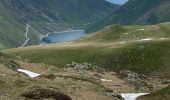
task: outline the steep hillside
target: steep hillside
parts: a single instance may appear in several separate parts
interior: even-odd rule
[[[160,16],[164,16],[164,18],[169,17],[168,15],[169,11],[170,4],[169,0],[147,0],[143,1],[139,0],[131,0],[124,5],[118,10],[112,15],[114,16],[109,17],[108,20],[118,23],[127,24],[139,23],[140,24],[153,24],[161,22],[169,21],[168,18],[166,20],[161,18]]]
[[[0,3],[0,48],[14,47],[19,46],[22,44],[25,39],[24,35],[26,27],[26,23],[30,25],[29,36],[31,39],[28,44],[34,44],[39,42],[38,38],[42,35],[40,34],[45,34],[48,32],[52,32],[61,30],[74,29],[85,29],[95,23],[101,20],[113,12],[118,6],[105,1],[106,0],[99,0],[101,1],[95,0],[61,0],[49,0],[17,0],[1,0]]]
[[[95,25],[91,28],[88,30],[94,31],[103,27],[106,25],[115,24],[117,23],[129,25],[134,24],[156,24],[164,22],[166,22],[170,21],[170,9],[169,11],[170,5],[170,1],[168,0],[129,0],[127,3],[122,6],[111,15],[109,16],[104,20]]]

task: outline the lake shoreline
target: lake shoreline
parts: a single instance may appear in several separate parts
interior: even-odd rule
[[[40,37],[41,43],[45,44],[56,43],[68,42],[79,38],[85,35],[86,35],[85,32],[85,30],[72,30],[66,31],[68,30],[64,31],[55,32],[51,33],[47,33],[47,34]]]

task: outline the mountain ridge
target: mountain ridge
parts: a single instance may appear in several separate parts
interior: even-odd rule
[[[102,21],[96,24],[91,28],[89,28],[89,32],[99,30],[101,28],[108,25],[119,23],[119,24],[130,25],[134,24],[141,25],[139,24],[145,25],[143,24],[148,24],[148,25],[161,23],[170,21],[170,9],[169,11],[170,5],[170,1],[168,0],[143,0],[145,1],[139,0],[129,0],[128,2],[123,5],[110,15]]]

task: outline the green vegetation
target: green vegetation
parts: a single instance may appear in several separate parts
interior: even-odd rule
[[[0,65],[3,65],[7,67],[12,70],[16,70],[21,67],[20,66],[20,65],[13,60],[18,59],[14,57],[13,56],[1,53],[0,54]]]
[[[4,46],[1,42],[0,44],[0,49],[3,49],[4,47]]]
[[[169,50],[170,52],[170,45],[169,47],[170,42],[169,39],[161,40],[161,38],[168,38],[170,35],[170,30],[168,29],[169,25],[169,23],[165,23],[163,24],[159,24],[154,26],[150,25],[146,26],[129,26],[115,25],[107,27],[100,31],[93,34],[90,34],[76,41],[76,43],[86,42],[90,42],[92,41],[100,45],[101,46],[78,46],[66,48],[55,48],[55,47],[51,49],[45,48],[40,49],[35,47],[36,48],[25,50],[18,51],[13,51],[13,54],[20,56],[27,59],[31,62],[36,63],[43,63],[53,65],[60,67],[64,67],[65,65],[70,63],[74,61],[79,63],[84,62],[88,62],[98,66],[101,67],[107,68],[115,71],[119,71],[125,69],[134,71],[140,73],[153,76],[153,75],[157,75],[161,77],[169,77],[170,75],[169,69],[170,71],[169,65],[170,55]],[[146,38],[150,38],[154,39],[150,41],[139,41],[140,39],[144,39]],[[104,46],[104,42],[112,44],[107,47]],[[113,43],[118,43],[123,41],[127,41],[123,44],[115,44]]]
[[[129,29],[125,26],[118,24],[114,24],[116,25],[113,25],[109,27],[102,30],[100,30],[102,31],[95,34],[92,34],[92,36],[88,36],[81,39],[80,41],[85,40],[85,41],[89,41],[90,39],[90,41],[94,40],[97,41],[98,40],[103,42],[106,41],[112,41],[118,39],[120,39],[121,34],[124,33],[128,32],[130,29]],[[106,34],[103,34],[104,33]]]
[[[169,27],[170,23],[161,23],[163,24],[153,25],[134,25],[128,26],[117,24],[109,26],[108,26],[104,28],[99,31],[92,34],[90,34],[76,41],[79,42],[87,42],[91,41],[100,42],[116,42],[127,41],[138,40],[148,38],[158,39],[163,38],[169,38],[170,36],[170,31]]]
[[[170,73],[170,23],[163,23],[155,25],[136,25],[126,26],[120,24],[152,24],[169,21],[170,17],[170,0],[131,0],[119,8],[118,7],[120,6],[109,3],[104,0],[57,0],[53,1],[47,0],[4,0],[0,2],[0,50],[5,48],[16,47],[22,44],[25,39],[24,33],[25,33],[26,24],[30,24],[29,37],[31,40],[28,45],[36,44],[40,41],[38,39],[41,34],[45,34],[48,32],[71,29],[85,29],[89,28],[88,32],[94,31],[106,25],[114,23],[122,23],[105,27],[99,31],[95,32],[75,41],[69,43],[33,46],[22,48],[17,48],[9,50],[4,50],[2,51],[12,55],[5,54],[0,52],[0,93],[4,100],[11,98],[21,100],[25,97],[34,99],[55,98],[61,91],[80,99],[77,95],[81,91],[83,95],[87,92],[98,93],[93,96],[101,94],[107,90],[111,92],[110,87],[113,88],[109,83],[105,85],[101,82],[96,81],[100,76],[97,70],[94,74],[90,69],[90,73],[83,74],[77,70],[71,69],[62,69],[68,64],[75,62],[80,63],[87,62],[98,67],[94,68],[104,68],[102,74],[110,78],[113,73],[113,78],[117,77],[115,73],[110,71],[120,72],[122,70],[128,70],[138,73],[148,79],[155,79],[153,83],[148,83],[147,85],[154,88],[153,90],[157,90],[157,88],[165,87],[165,88],[145,96],[139,98],[139,100],[150,100],[151,98],[154,100],[168,100],[170,97],[170,86],[167,85],[169,81]],[[42,74],[38,77],[33,79],[28,78],[23,74],[16,70],[21,68],[26,69],[31,69],[36,72]],[[97,26],[90,28],[91,26],[97,24]],[[122,80],[120,87],[124,85]],[[23,61],[20,57],[28,60]],[[95,75],[97,71],[97,79],[96,79]],[[116,84],[114,87],[118,86],[120,84]],[[163,86],[156,86],[161,84]],[[48,75],[49,72],[53,73]],[[108,17],[112,13],[114,14]]]
[[[161,38],[169,38],[169,34],[170,32],[169,27],[169,23],[163,23],[165,24],[160,24],[152,26],[129,26],[115,25],[107,27],[100,31],[89,35],[78,40],[75,42],[78,44],[82,42],[93,42],[97,43],[102,45],[98,46],[89,46],[91,45],[83,46],[73,46],[68,48],[56,47],[50,48],[46,47],[41,48],[32,47],[19,50],[12,50],[11,54],[23,57],[23,58],[28,59],[29,62],[38,63],[44,63],[50,65],[54,65],[62,69],[65,65],[74,61],[79,63],[84,62],[88,62],[94,65],[101,67],[118,72],[121,70],[129,70],[134,71],[138,73],[147,75],[148,76],[157,76],[161,78],[165,78],[169,79],[170,75],[170,61],[169,63],[170,57],[170,43],[169,39],[161,40]],[[151,97],[154,100],[162,100],[160,99],[163,95],[163,100],[168,100],[169,96],[169,87],[164,89],[157,92],[152,93],[149,95],[139,98],[139,100],[150,100]],[[146,38],[151,38],[154,40],[148,41],[137,41]],[[113,44],[118,42],[125,41],[129,41],[124,44]],[[103,44],[103,42],[107,44],[107,43],[111,43],[113,45],[105,46]]]
[[[35,46],[22,48],[18,48],[4,51],[5,52],[22,57],[26,59],[31,63],[43,63],[47,65],[53,65],[57,68],[63,68],[67,64],[73,63],[73,61],[78,63],[87,62],[100,67],[117,72],[121,70],[130,70],[142,74],[149,76],[152,78],[156,76],[164,79],[169,79],[170,75],[170,61],[169,63],[170,57],[170,39],[169,41],[170,36],[169,23],[163,23],[156,25],[146,25],[144,26],[140,25],[124,26],[119,24],[106,27],[98,32],[88,35],[78,40],[73,43],[67,43],[56,45],[57,44],[45,45]],[[23,84],[18,84],[16,81],[15,86],[24,86],[24,81]],[[148,39],[148,38],[152,40],[141,40],[144,39]],[[92,82],[88,80],[84,79],[85,81],[90,82]],[[167,88],[165,91],[169,91],[169,88]],[[164,94],[168,97],[170,94]],[[87,45],[82,45],[84,43]],[[159,91],[162,93],[163,91]]]
[[[129,24],[136,23],[149,24],[153,24],[163,22],[169,21],[168,19],[163,21],[158,17],[161,15],[155,15],[155,13],[158,13],[153,11],[158,11],[161,9],[158,7],[163,6],[166,4],[170,4],[169,1],[170,0],[147,0],[143,1],[139,0],[132,0],[130,1],[123,6],[117,11],[116,12],[117,14],[115,15],[113,20],[111,21],[115,21],[119,23]],[[169,12],[168,11],[168,9],[160,10],[165,14],[161,13],[164,14],[160,16],[164,16],[164,18],[168,17],[168,15],[164,13],[166,12],[165,11]]]
[[[34,78],[29,77],[25,74],[21,73],[16,70],[11,69],[12,65],[7,61],[15,61],[19,63],[19,64],[26,63],[22,60],[7,54],[1,53],[0,52],[0,86],[1,98],[4,100],[9,100],[7,99],[13,100],[36,99],[55,98],[59,99],[62,94],[67,94],[72,97],[76,99],[79,98],[78,100],[82,100],[81,98],[84,98],[81,96],[76,97],[78,96],[74,93],[80,93],[81,91],[85,91],[89,92],[89,90],[92,94],[94,93],[95,100],[103,100],[97,98],[102,98],[101,95],[104,96],[103,92],[110,90],[111,89],[107,87],[94,79],[90,76],[85,76],[78,74],[74,74],[77,72],[67,72],[58,68],[46,65],[45,66],[41,65],[38,65],[38,69],[33,71],[36,72],[46,71],[46,73],[44,73],[38,77]],[[47,71],[47,70],[51,70],[52,68],[55,73],[53,75],[49,75]],[[21,67],[23,68],[21,69],[26,69],[26,65]],[[35,63],[34,65],[33,65],[29,67],[37,66]],[[105,96],[105,98],[110,98],[106,96]],[[27,67],[29,65],[27,62]],[[1,61],[4,61],[3,64]],[[89,95],[91,94],[86,94]]]
[[[71,29],[85,29],[95,23],[103,19],[107,16],[111,14],[118,6],[107,2],[103,0],[97,1],[99,0],[84,0],[86,1],[80,0],[57,0],[53,1],[45,0],[44,1],[40,0],[1,0],[0,3],[0,49],[15,47],[17,47],[21,45],[25,39],[25,32],[26,24],[30,24],[29,36],[31,40],[29,41],[28,45],[36,44],[39,43],[39,36],[42,34],[47,34],[47,32],[51,32],[64,30]]]
[[[116,10],[113,14],[109,16],[105,19],[100,22],[99,22],[91,28],[90,27],[88,31],[94,31],[98,30],[103,27],[107,25],[118,23],[129,25],[134,24],[156,24],[170,21],[170,1],[168,0],[147,0],[143,1],[139,0],[129,0],[128,2]]]
[[[169,100],[170,96],[170,86],[167,87],[158,91],[145,96],[143,96],[137,99],[140,100],[151,100],[152,97],[152,100]]]
[[[131,70],[139,73],[143,73],[149,75],[158,75],[161,77],[168,77],[170,76],[169,72],[170,70],[169,65],[170,55],[169,50],[170,52],[170,47],[169,45],[170,41],[158,41],[160,42],[155,42],[137,43],[122,47],[118,48],[113,48],[93,47],[75,47],[67,49],[42,49],[35,50],[21,51],[13,54],[20,56],[24,58],[29,59],[30,62],[39,63],[43,63],[53,65],[55,65],[59,67],[63,67],[67,64],[73,62],[71,61],[82,62],[88,62],[98,66],[101,67],[107,68],[115,71],[119,71],[125,69]]]
[[[107,99],[108,100],[107,98],[111,98],[107,96],[104,96],[103,92],[108,91],[111,89],[107,87],[92,77],[90,76],[85,76],[78,74],[76,74],[76,71],[72,72],[68,72],[57,68],[52,66],[45,65],[38,65],[36,64],[29,66],[31,63],[24,62],[23,60],[17,58],[7,54],[1,53],[0,54],[0,86],[1,98],[4,100],[8,100],[8,99],[12,100],[37,99],[44,99],[49,98],[47,99],[58,98],[56,99],[64,97],[60,95],[67,94],[73,98],[78,100],[82,100],[82,98],[86,98],[87,97],[78,96],[75,94],[84,91],[84,93],[78,95],[83,95],[87,92],[86,96],[87,95],[91,95],[87,93],[89,92],[93,94],[93,96],[91,96],[97,98],[94,100],[103,100],[102,97]],[[38,66],[34,72],[40,73],[44,71],[46,72],[44,73],[38,77],[34,78],[31,78],[24,74],[12,69],[13,65],[11,65],[10,61],[15,61],[19,63],[18,65],[23,67],[21,68],[24,69],[28,69],[24,66],[28,66],[33,68],[34,70],[33,66]],[[50,75],[47,70],[54,70],[52,71],[56,73]],[[25,63],[27,63],[28,64],[23,66],[21,65]],[[63,99],[66,100],[71,100],[69,99]]]

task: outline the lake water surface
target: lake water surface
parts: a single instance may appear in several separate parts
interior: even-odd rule
[[[71,41],[79,38],[85,35],[86,35],[84,30],[72,30],[70,31],[63,31],[59,32],[51,33],[46,36],[42,37],[42,42],[44,43],[48,43],[46,44],[51,43],[58,43]]]

